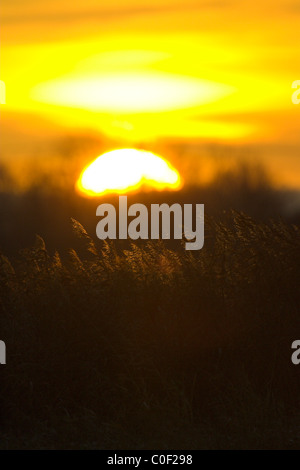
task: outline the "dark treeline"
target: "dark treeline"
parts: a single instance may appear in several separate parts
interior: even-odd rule
[[[64,188],[55,185],[54,181],[45,181],[37,179],[36,184],[23,192],[11,191],[0,191],[0,250],[5,253],[11,253],[34,242],[35,234],[39,234],[45,239],[49,250],[67,250],[73,241],[70,221],[71,217],[81,221],[94,238],[97,220],[96,215],[96,207],[105,201],[114,204],[118,209],[118,196],[103,196],[99,198],[86,198],[75,192],[73,184],[67,184]],[[276,190],[270,185],[267,177],[262,169],[244,165],[239,168],[238,172],[220,173],[211,184],[203,186],[186,187],[179,191],[144,191],[134,194],[128,194],[128,205],[136,202],[145,204],[148,208],[151,203],[181,203],[204,203],[206,213],[218,218],[222,217],[222,212],[231,209],[244,212],[262,221],[280,217],[291,223],[299,223],[300,215],[299,194],[291,191]],[[9,179],[9,175],[1,173],[3,178]]]

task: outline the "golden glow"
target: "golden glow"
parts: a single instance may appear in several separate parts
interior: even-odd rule
[[[108,75],[101,75],[77,77],[66,77],[37,85],[31,92],[32,98],[40,102],[113,113],[168,111],[197,106],[216,101],[225,96],[229,95],[235,91],[233,87],[209,81],[170,74],[149,72],[136,74],[128,73],[120,73]]]
[[[291,130],[291,121],[296,110],[291,107],[289,83],[295,76],[286,65],[294,63],[291,56],[275,75],[269,65],[278,63],[280,48],[276,46],[276,51],[249,40],[241,42],[234,37],[223,37],[202,32],[186,33],[182,36],[174,33],[168,35],[121,32],[93,38],[79,38],[75,40],[37,44],[9,46],[2,51],[3,68],[6,72],[7,92],[6,109],[30,111],[45,117],[64,128],[82,128],[95,130],[117,139],[123,139],[123,146],[134,146],[142,140],[170,137],[192,138],[223,141],[246,141],[275,139],[284,132],[290,141],[294,134]],[[298,47],[293,47],[289,54],[298,53]],[[283,126],[282,109],[286,115]]]
[[[45,146],[47,155],[56,152],[56,138],[78,133],[100,134],[106,148],[135,147],[151,142],[182,142],[188,152],[198,145],[205,144],[254,146],[264,159],[267,154],[266,167],[276,166],[279,181],[300,187],[300,174],[297,170],[299,152],[289,148],[299,149],[300,122],[299,117],[300,106],[291,103],[292,83],[299,78],[299,10],[296,0],[262,0],[255,6],[251,0],[225,2],[200,0],[111,0],[108,4],[94,0],[50,0],[4,1],[0,13],[2,34],[1,55],[1,79],[6,83],[6,104],[1,109],[1,127],[5,126],[1,142],[1,159],[5,158],[14,168],[16,159],[29,158],[37,152],[40,144]],[[202,172],[201,148],[193,162],[193,173]],[[268,145],[278,149],[278,157],[274,158],[274,151],[267,150]],[[179,171],[188,183],[185,165]]]
[[[165,160],[161,157],[150,152],[130,148],[110,151],[100,156],[85,168],[81,174],[77,182],[77,189],[89,196],[97,196],[111,192],[120,194],[137,189],[144,185],[160,190],[167,188],[178,189],[181,184],[179,173]]]

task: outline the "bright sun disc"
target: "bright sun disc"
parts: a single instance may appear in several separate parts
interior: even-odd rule
[[[97,196],[111,192],[120,194],[137,189],[143,185],[146,185],[159,190],[169,188],[178,189],[181,183],[179,173],[166,160],[159,156],[147,151],[134,149],[120,149],[107,152],[100,156],[85,168],[81,174],[77,182],[77,189],[87,195],[92,196]]]

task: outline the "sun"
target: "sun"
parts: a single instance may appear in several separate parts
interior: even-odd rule
[[[150,187],[158,190],[167,189],[179,189],[182,183],[178,172],[170,163],[160,156],[148,151],[126,148],[107,152],[98,157],[83,170],[76,184],[77,190],[88,196],[97,196],[109,193],[123,194],[138,189],[143,186]]]

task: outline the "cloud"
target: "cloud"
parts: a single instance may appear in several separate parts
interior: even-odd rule
[[[1,23],[5,24],[41,22],[49,23],[78,21],[93,19],[117,19],[121,17],[141,15],[151,15],[159,13],[167,13],[185,11],[183,12],[193,11],[210,10],[227,8],[232,2],[215,0],[210,2],[206,1],[188,4],[184,3],[167,3],[163,5],[155,5],[151,4],[145,5],[137,4],[112,8],[108,8],[94,7],[78,9],[71,9],[70,4],[66,4],[66,11],[53,11],[53,8],[49,11],[46,1],[42,13],[39,8],[35,10],[33,2],[31,9],[19,12],[19,8],[3,10],[1,16]]]

